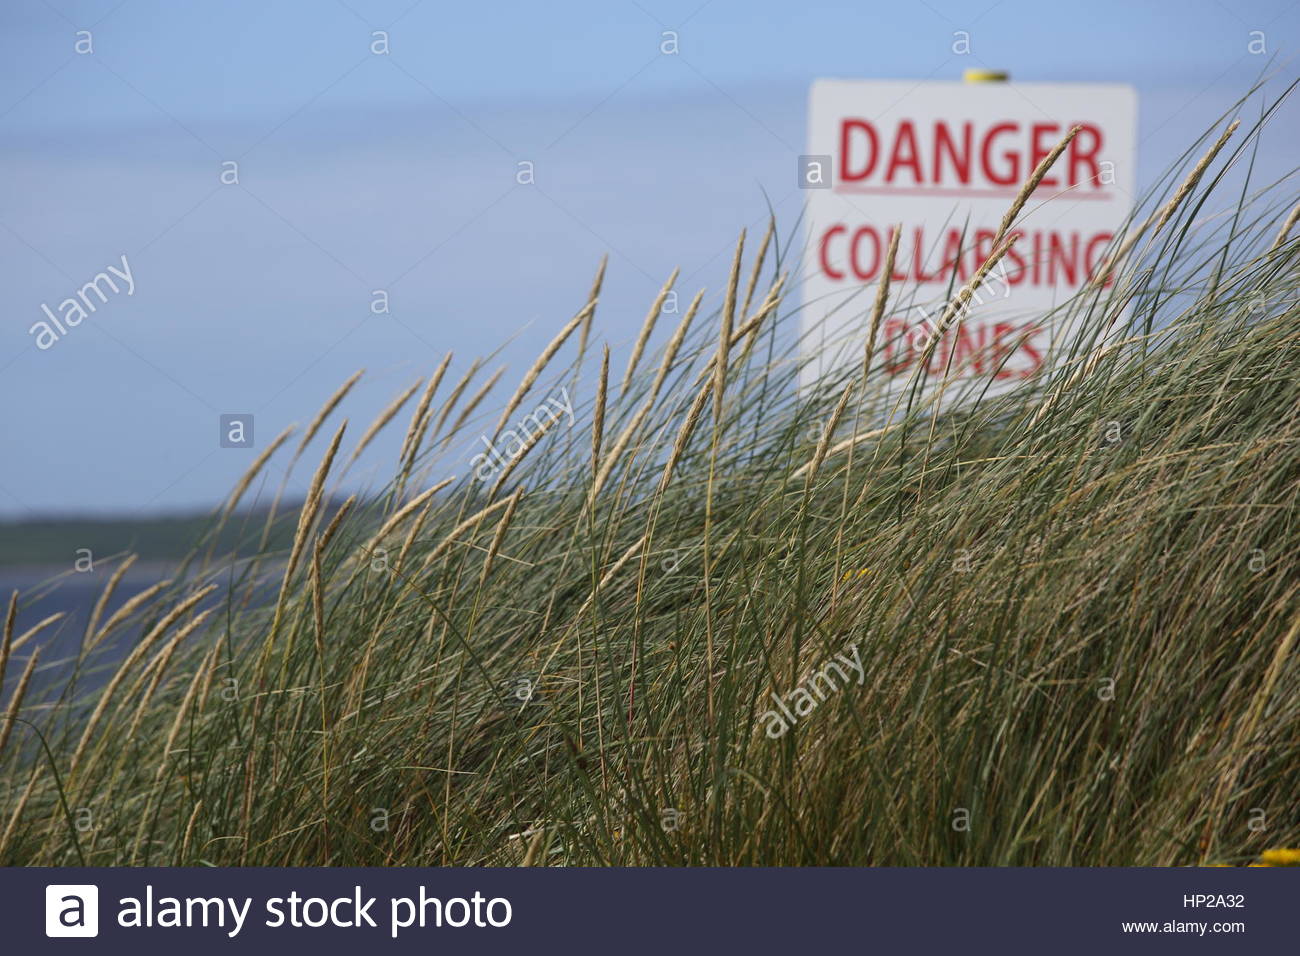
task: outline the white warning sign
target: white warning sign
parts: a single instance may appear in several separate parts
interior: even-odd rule
[[[888,308],[880,329],[872,374],[899,388],[910,379],[923,356],[949,294],[967,283],[993,250],[999,224],[1025,180],[1072,127],[1080,129],[1026,205],[1012,231],[1017,242],[983,282],[960,320],[952,323],[930,354],[928,388],[936,387],[945,370],[955,379],[983,378],[989,395],[1008,390],[1039,372],[1057,340],[1071,331],[1046,316],[1100,271],[1110,243],[1122,229],[1134,203],[1136,96],[1129,86],[826,80],[814,83],[810,97],[808,155],[800,157],[800,185],[807,189],[807,231],[803,275],[804,386],[820,380],[829,370],[862,360],[871,309],[894,227],[901,227]]]

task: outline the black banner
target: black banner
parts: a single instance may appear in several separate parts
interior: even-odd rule
[[[355,953],[358,945],[396,952],[544,952],[676,955],[710,950],[794,954],[835,946],[854,952],[936,952],[956,947],[1016,953],[1116,953],[1292,951],[1296,943],[1296,903],[1300,898],[1300,868],[1070,869],[347,869],[183,869],[32,868],[0,870],[5,951],[13,953],[110,949],[116,953],[270,953],[285,945],[311,947],[313,952]]]

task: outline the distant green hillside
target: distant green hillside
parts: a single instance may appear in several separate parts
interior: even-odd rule
[[[115,517],[86,517],[46,518],[0,523],[0,566],[70,565],[77,560],[79,549],[88,549],[96,559],[125,551],[136,553],[144,561],[178,560],[186,555],[214,519],[208,512],[135,518]],[[218,552],[231,551],[241,544],[256,547],[269,514],[265,509],[236,516],[221,533]],[[268,547],[272,549],[286,548],[292,539],[293,525],[277,519],[272,528]],[[281,514],[295,515],[297,503],[284,505]]]

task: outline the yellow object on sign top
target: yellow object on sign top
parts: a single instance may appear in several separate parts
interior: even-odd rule
[[[990,83],[1005,82],[1009,80],[1009,72],[984,69],[965,69],[963,76],[965,83]]]

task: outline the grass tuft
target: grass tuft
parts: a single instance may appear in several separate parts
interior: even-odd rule
[[[1116,243],[1105,276],[1042,321],[1078,330],[1039,377],[995,398],[955,379],[944,387],[964,400],[935,408],[919,372],[901,400],[875,362],[887,289],[862,319],[853,360],[811,392],[797,389],[801,358],[782,254],[764,235],[742,294],[743,235],[720,302],[696,295],[670,339],[655,350],[652,335],[677,271],[652,303],[619,388],[610,388],[608,349],[593,372],[585,358],[605,265],[583,306],[543,351],[500,412],[477,409],[494,376],[445,435],[440,432],[481,362],[434,408],[449,354],[420,395],[391,487],[327,514],[325,483],[345,427],[339,426],[299,514],[275,519],[294,528],[291,548],[233,555],[211,553],[227,507],[188,568],[98,626],[100,603],[73,670],[113,675],[30,694],[35,649],[19,667],[10,606],[0,667],[24,674],[0,738],[0,774],[17,784],[0,810],[0,863],[38,865],[502,865],[587,864],[1170,865],[1244,861],[1300,843],[1300,593],[1294,567],[1300,548],[1300,245],[1286,184],[1247,194],[1220,216],[1206,212],[1228,167],[1259,131],[1227,153],[1232,127],[1194,150],[1134,215],[1143,225]],[[552,418],[487,482],[467,467],[477,429],[500,433],[529,393],[572,382],[577,424]],[[294,461],[357,380],[355,375],[326,404],[293,453]],[[1006,249],[1032,184],[1010,212],[983,275]],[[963,322],[973,287],[950,297],[941,326]],[[103,637],[130,624],[146,635],[124,653]],[[417,392],[418,382],[383,412],[358,449]],[[582,325],[575,361],[563,368],[560,351]],[[592,444],[556,437],[567,428],[591,429]],[[399,529],[405,536],[396,559],[384,547]]]

